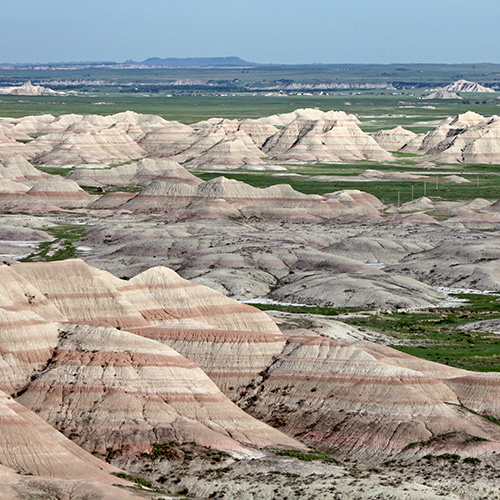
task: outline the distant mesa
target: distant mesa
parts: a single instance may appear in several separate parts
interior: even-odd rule
[[[224,57],[178,58],[166,58],[152,57],[154,58],[149,58],[137,64],[140,64],[150,66],[184,67],[225,67],[258,66],[258,63],[249,62],[237,57]],[[127,63],[134,63],[134,61],[127,61]]]

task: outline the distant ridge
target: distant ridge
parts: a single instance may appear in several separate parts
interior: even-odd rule
[[[218,67],[237,66],[258,66],[259,64],[246,61],[238,57],[217,57],[209,58],[211,57],[189,58],[163,58],[153,57],[141,62],[140,64],[151,66],[187,67],[205,67],[214,66]],[[127,61],[127,63],[131,63],[131,61]]]

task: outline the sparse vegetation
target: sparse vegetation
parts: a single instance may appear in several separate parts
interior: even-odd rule
[[[279,456],[292,457],[304,461],[314,461],[316,460],[334,464],[341,465],[341,462],[324,452],[316,450],[310,450],[308,453],[302,452],[299,450],[275,450],[274,453]]]
[[[38,250],[27,257],[19,260],[22,262],[46,261],[44,262],[64,260],[78,256],[78,251],[73,243],[85,237],[87,228],[83,225],[69,224],[60,224],[56,226],[45,230],[49,234],[53,236],[55,240],[40,243]]]
[[[146,487],[147,488],[154,489],[154,488],[153,484],[149,481],[143,478],[135,476],[133,476],[123,473],[119,473],[113,472],[112,474],[117,477],[134,483],[140,486]]]
[[[81,186],[85,191],[92,195],[102,195],[105,193],[123,192],[128,193],[137,193],[145,189],[141,186],[136,186],[130,185],[132,186],[105,186],[104,188],[85,186]]]

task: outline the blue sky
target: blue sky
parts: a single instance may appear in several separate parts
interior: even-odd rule
[[[397,0],[285,0],[42,0],[0,0],[0,62],[36,62],[112,60],[120,62],[130,59],[140,61],[150,57],[197,57],[238,56],[246,60],[264,63],[397,63],[422,62],[435,63],[500,62],[500,0],[494,0]]]

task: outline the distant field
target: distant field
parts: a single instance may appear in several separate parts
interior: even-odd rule
[[[500,179],[497,172],[499,166],[476,166],[478,170],[483,169],[483,173],[476,173],[473,168],[458,166],[454,174],[463,176],[472,182],[465,184],[445,184],[439,181],[439,178],[452,172],[450,168],[440,168],[422,173],[429,176],[429,179],[407,180],[375,180],[366,182],[343,180],[322,181],[309,177],[314,171],[314,175],[354,176],[361,173],[368,169],[376,169],[382,171],[403,171],[398,165],[385,165],[366,162],[355,165],[326,165],[319,167],[295,167],[288,169],[295,172],[301,172],[304,177],[282,176],[277,177],[267,172],[244,172],[240,171],[210,172],[200,172],[195,170],[191,171],[205,181],[221,175],[247,183],[255,187],[262,188],[277,184],[289,184],[298,191],[308,194],[323,194],[346,189],[358,189],[376,196],[385,204],[397,204],[399,198],[400,204],[425,196],[435,201],[466,201],[481,197],[495,201],[500,199]],[[466,169],[465,174],[461,169]]]
[[[166,93],[152,94],[148,96],[129,93],[109,93],[99,92],[75,96],[16,96],[0,95],[0,116],[17,117],[46,114],[58,115],[71,113],[107,115],[129,110],[141,113],[158,115],[168,120],[176,120],[188,124],[214,117],[246,119],[267,116],[272,114],[289,112],[299,108],[317,108],[323,110],[341,110],[358,115],[362,123],[361,127],[367,132],[400,125],[416,132],[421,132],[434,128],[432,124],[426,125],[425,122],[438,120],[470,110],[489,116],[500,113],[500,101],[495,94],[476,94],[465,101],[436,101],[422,100],[416,92],[394,95],[388,92],[365,91],[361,93],[344,92],[333,95],[315,95],[273,96],[241,94],[223,96],[217,95],[176,95],[169,98]]]
[[[268,87],[273,84],[304,83],[345,83],[349,84],[378,83],[390,83],[394,85],[419,86],[445,85],[460,78],[491,84],[500,83],[500,65],[496,64],[391,64],[387,65],[373,64],[336,64],[325,65],[314,64],[310,65],[266,65],[244,68],[186,68],[114,69],[110,67],[100,67],[68,69],[46,69],[42,70],[24,69],[0,69],[0,84],[17,83],[31,79],[35,82],[44,81],[80,81],[84,86],[87,81],[98,80],[125,85],[135,84],[140,85],[166,85],[176,80],[185,79],[210,80],[234,89],[253,87]]]

